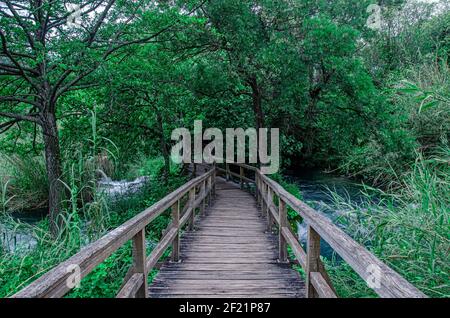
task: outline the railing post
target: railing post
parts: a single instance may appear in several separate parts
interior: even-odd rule
[[[206,193],[206,179],[202,181],[201,186],[200,193],[200,197],[204,199],[201,200],[200,207],[200,215],[204,216],[205,215]]]
[[[213,167],[214,171],[212,175],[212,190],[213,198],[217,197],[216,196],[216,181],[217,171],[216,164],[214,161]]]
[[[146,255],[145,232],[145,228],[140,231],[133,237],[132,244],[132,249],[133,265],[134,273],[138,273],[143,275],[143,283],[136,293],[136,298],[148,298],[148,287],[146,271]]]
[[[212,175],[210,175],[207,180],[207,185],[208,197],[207,195],[208,199],[208,205],[210,208],[211,204],[212,188]]]
[[[194,161],[193,166],[193,170],[191,178],[195,178],[197,173],[196,174],[197,166],[197,165]]]
[[[260,181],[260,187],[261,191],[260,196],[261,214],[262,217],[265,217],[266,215],[266,206],[265,199],[267,198],[266,191],[266,187],[265,183],[261,180]]]
[[[260,189],[258,173],[255,170],[255,195],[257,203],[257,207],[260,207],[260,200],[259,189]]]
[[[320,252],[320,237],[318,233],[308,224],[307,241],[307,252],[306,275],[306,292],[307,298],[318,298],[318,295],[313,286],[312,286],[310,274],[312,272],[319,272]]]
[[[189,224],[188,229],[189,231],[193,231],[194,229],[195,211],[195,185],[189,192],[189,202],[191,210],[191,215],[189,219]]]
[[[179,235],[180,227],[180,221],[179,223],[180,215],[180,202],[178,199],[176,203],[172,205],[172,213],[173,225],[176,229],[177,227],[178,232],[172,243],[172,248],[171,261],[174,262],[179,262],[180,246],[180,233]]]
[[[287,243],[283,235],[282,230],[282,229],[288,227],[287,208],[285,202],[279,196],[279,222],[280,220],[279,229],[279,262],[284,263],[288,262],[287,255]]]
[[[230,179],[229,169],[229,165],[230,164],[226,163],[226,181],[228,182]]]
[[[243,189],[244,187],[244,178],[243,180],[244,174],[244,168],[240,166],[240,188]]]
[[[267,198],[266,207],[267,223],[267,227],[266,231],[270,233],[271,231],[272,233],[272,217],[270,209],[273,204],[273,197],[271,188],[267,184]]]

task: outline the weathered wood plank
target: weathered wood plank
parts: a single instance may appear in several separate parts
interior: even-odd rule
[[[144,283],[144,275],[143,275],[139,273],[134,273],[121,289],[117,295],[116,298],[135,298],[135,296],[138,292],[141,287]]]
[[[146,267],[147,275],[150,270],[152,270],[155,265],[161,257],[166,249],[170,246],[178,234],[178,229],[176,228],[172,228],[166,233],[164,237],[153,250],[149,257],[147,258],[146,263]]]
[[[282,229],[282,233],[284,237],[288,243],[290,245],[295,256],[298,261],[303,269],[306,269],[306,259],[307,257],[306,253],[301,246],[297,239],[286,226]]]
[[[311,272],[310,275],[310,279],[313,286],[320,298],[337,298],[337,296],[321,274],[320,272]]]
[[[132,244],[132,251],[133,263],[132,267],[135,274],[139,274],[142,278],[142,285],[137,287],[136,296],[138,298],[147,298],[148,296],[147,276],[146,259],[145,233],[145,228],[140,231],[133,237]]]

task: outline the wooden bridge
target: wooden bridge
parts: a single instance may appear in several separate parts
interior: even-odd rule
[[[79,273],[81,278],[87,276],[93,269],[131,239],[133,261],[116,296],[120,298],[141,297],[172,297],[195,298],[199,297],[252,298],[292,297],[296,298],[317,297],[336,298],[336,292],[320,258],[320,244],[323,239],[364,279],[371,282],[370,286],[380,297],[426,297],[424,294],[351,238],[328,219],[290,194],[277,183],[261,173],[257,168],[242,164],[226,164],[224,168],[213,166],[149,208],[88,246],[66,261],[60,264],[12,297],[61,297],[71,290],[73,275]],[[146,252],[145,228],[157,217],[170,210],[172,221],[164,233],[160,241],[147,257]],[[287,214],[289,208],[301,216],[308,228],[306,252],[302,247],[290,226]],[[148,276],[170,246],[171,250],[170,259],[164,261],[153,281],[149,285]],[[293,270],[291,266],[295,262],[303,268],[304,276]]]

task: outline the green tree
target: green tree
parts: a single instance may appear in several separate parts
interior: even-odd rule
[[[95,78],[96,71],[107,61],[122,54],[127,47],[156,41],[159,35],[171,28],[177,23],[176,14],[162,14],[163,5],[154,10],[158,4],[151,1],[128,2],[112,0],[97,1],[93,0],[72,2],[79,7],[68,9],[63,1],[41,1],[7,0],[0,5],[0,27],[1,49],[0,78],[2,86],[1,109],[0,116],[9,120],[0,125],[8,128],[20,121],[32,122],[41,128],[44,145],[48,178],[50,186],[49,197],[49,208],[53,234],[57,231],[57,217],[60,211],[60,204],[63,187],[60,181],[62,175],[61,154],[59,141],[57,119],[61,112],[58,106],[58,101],[65,93],[98,85]]]

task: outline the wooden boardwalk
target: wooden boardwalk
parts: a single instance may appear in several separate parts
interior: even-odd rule
[[[151,206],[58,265],[12,296],[16,298],[31,298],[64,297],[73,287],[73,269],[77,269],[81,279],[128,242],[132,242],[132,260],[116,298],[166,298],[170,297],[195,298],[302,298],[337,298],[336,291],[320,257],[321,240],[326,241],[341,258],[363,279],[371,278],[367,269],[376,268],[381,274],[379,285],[372,288],[380,297],[408,297],[421,298],[426,296],[397,273],[356,242],[328,219],[289,193],[279,184],[261,172],[258,168],[243,164],[232,164],[226,163],[223,168],[214,164],[203,169],[192,169],[193,178]],[[171,212],[171,220],[158,243],[147,256],[145,228],[160,216]],[[305,250],[291,228],[288,219],[288,209],[297,213],[307,225],[307,239]],[[171,247],[171,262],[166,261],[152,282],[148,282],[149,273],[154,269],[169,247]],[[304,271],[305,281],[288,265],[288,245],[295,260]],[[225,176],[227,180],[233,179],[239,183],[227,182],[219,176]],[[241,190],[246,184],[252,194]]]
[[[284,297],[295,298],[305,296],[304,283],[298,273],[293,270],[289,264],[282,264],[278,262],[278,235],[266,233],[266,222],[257,208],[254,196],[241,190],[236,184],[217,178],[216,197],[213,206],[206,210],[206,216],[199,216],[195,226],[195,231],[184,233],[181,240],[181,259],[179,263],[167,262],[163,265],[153,282],[149,287],[149,297],[180,297],[187,298],[224,297],[229,298],[238,297],[247,298],[251,297],[262,298]]]

